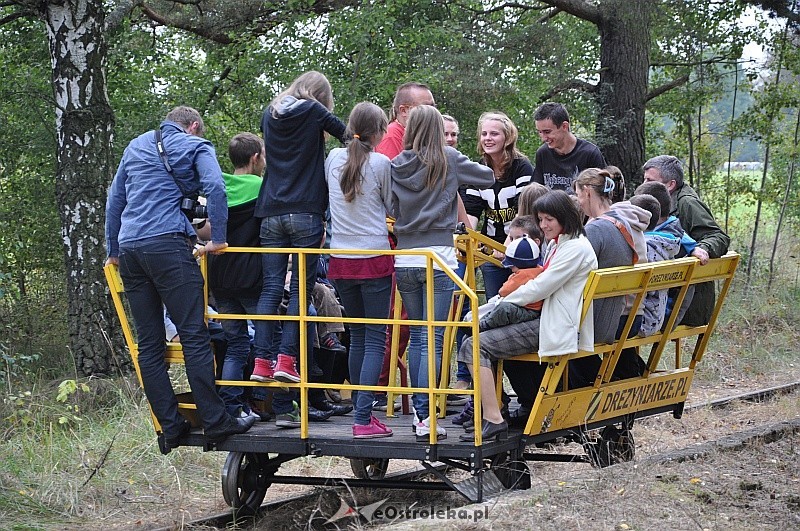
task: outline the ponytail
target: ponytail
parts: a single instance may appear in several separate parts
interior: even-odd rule
[[[620,202],[625,200],[626,195],[625,182],[624,177],[621,171],[617,166],[610,165],[605,168],[605,171],[609,173],[610,179],[613,184],[613,189],[610,194],[610,198],[612,203]]]
[[[344,198],[346,202],[351,202],[355,199],[356,195],[361,193],[362,177],[362,167],[369,157],[372,147],[369,143],[363,140],[356,133],[346,147],[347,151],[347,160],[343,166],[340,181],[340,185]]]
[[[350,114],[346,134],[353,137],[347,145],[347,160],[343,166],[340,181],[340,185],[345,201],[352,202],[361,191],[363,175],[362,169],[369,159],[369,156],[378,135],[386,132],[388,123],[385,112],[378,106],[368,102],[361,102],[354,107]]]

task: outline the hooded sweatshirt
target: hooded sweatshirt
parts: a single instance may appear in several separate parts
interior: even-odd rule
[[[611,212],[616,217],[625,221],[631,229],[631,234],[638,259],[637,263],[641,264],[649,261],[646,242],[644,232],[647,229],[651,216],[650,212],[627,201],[621,201],[611,205]],[[625,308],[622,315],[628,315],[635,299],[635,295],[630,295],[625,298]],[[640,305],[635,315],[643,315],[644,311],[644,306]]]
[[[673,259],[681,249],[681,237],[683,232],[679,224],[670,226],[668,231],[653,231],[645,233],[648,250],[648,260],[654,262]],[[646,337],[659,331],[664,322],[668,296],[668,289],[649,291],[643,302],[643,318],[639,336]]]
[[[328,132],[344,143],[346,125],[316,100],[297,99],[287,95],[274,108],[278,118],[273,117],[273,106],[269,106],[262,115],[261,130],[265,140],[267,168],[256,206],[255,215],[260,218],[295,213],[311,213],[324,215],[328,205],[328,191],[324,172],[325,150],[324,132]]]
[[[262,180],[260,176],[248,174],[231,174],[223,173],[228,199],[228,215],[227,240],[230,247],[258,247],[260,243],[260,220],[254,217],[254,211]],[[218,293],[225,291],[261,290],[262,281],[261,255],[253,253],[225,253],[218,255],[209,255],[208,279],[209,287]]]
[[[611,205],[611,211],[620,219],[626,221],[631,230],[631,234],[638,257],[638,263],[645,263],[648,261],[647,254],[647,246],[644,235],[650,220],[651,215],[649,211],[632,204],[628,201],[622,201]]]
[[[680,239],[680,248],[674,258],[679,258],[690,255],[698,243],[685,232],[680,221],[674,216],[669,216],[664,222],[655,227],[652,233],[667,236],[673,236]],[[678,317],[675,323],[679,323],[691,304],[695,291],[696,285],[691,285],[688,289],[686,293],[681,306],[678,311]],[[664,319],[671,315],[674,305],[675,299],[679,293],[679,288],[672,288],[668,290],[665,310],[664,311]]]
[[[599,269],[615,267],[629,266],[633,264],[633,250],[613,221],[607,220],[605,216],[615,218],[632,234],[626,221],[620,219],[612,210],[605,215],[590,221],[585,226],[586,236],[594,250],[597,260]],[[594,342],[607,344],[614,341],[620,318],[625,308],[625,296],[619,296],[597,300],[594,304]]]
[[[392,161],[392,178],[393,214],[396,219],[394,226],[394,233],[397,238],[397,249],[407,249],[440,246],[454,247],[453,233],[457,223],[457,201],[459,185],[470,185],[482,189],[490,187],[495,182],[492,169],[472,161],[453,148],[446,146],[447,172],[443,183],[439,183],[431,190],[426,189],[427,168],[413,150],[405,150]]]

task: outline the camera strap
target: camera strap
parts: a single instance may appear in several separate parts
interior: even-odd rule
[[[165,148],[163,141],[162,133],[160,127],[154,131],[155,134],[156,146],[158,154],[166,170],[173,179],[176,185],[183,196],[189,197],[189,194],[187,194],[176,178],[168,159],[168,155]]]
[[[174,177],[172,168],[169,163],[167,153],[163,143],[163,139],[161,130],[160,128],[155,130],[155,134],[156,144],[157,151],[161,160],[164,165],[167,172]]]

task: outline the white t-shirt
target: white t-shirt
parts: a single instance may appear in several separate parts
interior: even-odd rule
[[[451,270],[456,270],[458,266],[456,255],[455,247],[451,246],[433,246],[431,247],[416,248],[412,250],[429,250],[435,253]],[[426,268],[428,257],[419,255],[395,255],[395,268],[400,268],[404,267],[413,268]],[[433,269],[442,270],[438,263],[433,262]]]

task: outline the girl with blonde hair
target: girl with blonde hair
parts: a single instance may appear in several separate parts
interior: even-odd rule
[[[519,194],[531,181],[533,169],[529,161],[517,148],[518,131],[512,120],[502,112],[484,112],[478,120],[478,151],[481,163],[492,169],[495,180],[491,187],[481,190],[471,187],[467,188],[463,196],[466,211],[472,224],[472,228],[476,228],[480,217],[485,217],[481,233],[501,244],[505,244],[507,237],[506,229],[516,215]],[[509,270],[488,263],[481,266],[487,298],[491,298],[497,293],[510,274]],[[502,255],[498,253],[497,258],[502,259]]]
[[[397,239],[397,250],[428,250],[433,252],[452,270],[458,268],[452,232],[457,222],[458,189],[460,185],[469,185],[481,189],[489,187],[494,182],[492,169],[472,161],[444,143],[444,128],[442,116],[434,106],[421,105],[411,110],[404,137],[404,150],[392,162],[392,179],[393,213],[395,217],[394,232]],[[433,308],[427,308],[427,258],[423,256],[398,255],[395,262],[396,282],[411,320],[425,320],[430,313],[436,321],[446,320],[449,315],[454,283],[438,264],[433,263]],[[428,326],[411,326],[408,359],[412,387],[428,387]],[[427,441],[430,433],[430,424],[428,394],[416,392],[412,398],[416,415],[414,426],[418,440]],[[434,349],[436,374],[440,372],[444,329],[437,326],[434,330]],[[437,424],[437,438],[446,438],[446,431]]]

